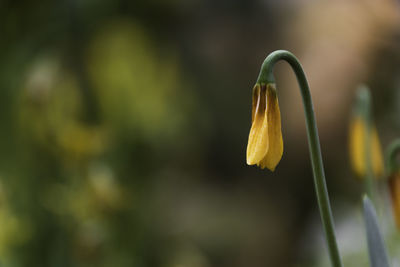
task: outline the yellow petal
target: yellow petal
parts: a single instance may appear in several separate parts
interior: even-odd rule
[[[365,150],[365,136],[366,126],[362,118],[357,116],[352,121],[350,127],[350,158],[352,166],[356,174],[362,179],[365,175],[366,169],[365,164],[365,160],[366,161],[364,152]],[[371,136],[371,146],[370,144],[371,152],[371,157],[373,173],[377,178],[382,175],[383,171],[383,159],[381,147],[377,131],[375,126],[373,126]]]
[[[253,89],[252,104],[252,123],[253,123],[256,110],[258,109],[260,93],[260,85],[258,84],[256,84]]]
[[[350,148],[350,158],[353,169],[359,177],[363,177],[365,173],[364,154],[364,133],[365,125],[360,117],[357,117],[352,119],[350,126],[350,138],[349,142]]]
[[[250,165],[256,164],[266,155],[269,146],[268,137],[267,109],[267,103],[266,90],[265,86],[262,87],[258,84],[256,84],[253,90],[253,103],[252,120],[252,124],[249,135],[247,149],[247,164]]]
[[[396,173],[391,177],[389,179],[389,186],[392,203],[393,216],[397,226],[399,230],[400,228],[400,173]]]
[[[264,157],[258,165],[262,168],[267,168],[273,171],[281,159],[283,152],[283,142],[281,128],[281,121],[279,105],[276,90],[273,84],[267,84],[267,117],[268,129],[269,149]]]

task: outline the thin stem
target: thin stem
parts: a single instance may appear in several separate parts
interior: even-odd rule
[[[342,264],[335,236],[334,225],[330,204],[325,178],[317,127],[315,117],[311,96],[307,80],[301,65],[295,56],[290,52],[282,50],[278,50],[270,54],[265,60],[262,66],[257,82],[260,83],[275,83],[273,73],[273,68],[276,62],[280,60],[283,60],[289,63],[296,75],[302,97],[305,115],[308,140],[313,173],[314,178],[314,182],[319,209],[329,251],[329,254],[333,267],[342,267]]]
[[[386,152],[386,162],[387,174],[389,175],[394,174],[392,173],[400,169],[400,163],[396,162],[396,157],[399,152],[400,154],[400,138],[398,138],[390,144]]]
[[[357,91],[357,101],[356,105],[357,111],[355,112],[359,112],[364,122],[364,127],[365,127],[364,131],[365,135],[364,142],[364,151],[365,173],[365,189],[366,193],[370,199],[374,202],[373,181],[374,176],[373,172],[372,163],[371,153],[372,153],[371,147],[372,135],[371,102],[371,95],[369,89],[365,85],[361,85]]]

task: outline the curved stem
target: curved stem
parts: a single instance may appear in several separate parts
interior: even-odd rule
[[[396,160],[397,153],[400,153],[400,138],[392,142],[389,146],[386,153],[386,164],[387,170],[388,176],[397,170],[400,170],[400,163],[397,163]]]
[[[296,75],[302,97],[305,114],[307,133],[315,187],[318,204],[324,231],[331,261],[333,267],[341,267],[342,264],[335,236],[334,225],[327,188],[325,178],[318,133],[313,106],[310,92],[307,80],[301,65],[295,56],[290,52],[282,50],[278,50],[270,54],[265,60],[262,66],[257,82],[260,83],[274,83],[273,68],[276,62],[280,60],[284,60],[289,63]]]

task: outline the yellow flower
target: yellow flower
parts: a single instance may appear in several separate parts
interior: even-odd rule
[[[392,203],[393,216],[397,226],[399,230],[400,228],[400,172],[397,172],[392,175],[389,179],[389,187]]]
[[[256,164],[260,167],[264,169],[265,167],[273,171],[281,159],[283,151],[283,145],[281,129],[281,123],[280,112],[276,89],[274,84],[261,84],[257,83],[253,89],[252,112],[252,124],[248,140],[247,151],[247,164],[252,165]]]
[[[365,147],[366,125],[364,120],[359,116],[355,116],[352,120],[350,126],[350,138],[349,142],[350,148],[350,157],[353,168],[356,174],[361,178],[365,176],[366,172]],[[383,159],[381,147],[377,131],[375,126],[371,126],[371,138],[370,151],[372,167],[372,170],[375,176],[378,177],[382,175],[383,171]]]

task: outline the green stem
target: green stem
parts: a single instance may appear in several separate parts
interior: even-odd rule
[[[371,97],[369,89],[365,85],[361,85],[357,91],[357,101],[356,106],[357,110],[364,121],[365,125],[364,134],[365,132],[364,145],[364,150],[365,172],[365,189],[366,193],[370,199],[374,202],[373,191],[373,184],[374,176],[372,167],[371,148],[372,130],[371,107]]]
[[[257,82],[260,83],[275,83],[273,73],[273,68],[276,62],[280,60],[283,60],[289,63],[296,75],[302,96],[305,114],[308,140],[316,193],[321,218],[331,261],[333,267],[342,267],[342,264],[335,236],[334,225],[330,204],[325,178],[317,127],[315,117],[311,96],[307,80],[301,65],[295,56],[290,52],[282,50],[278,50],[270,54],[265,60],[262,66]]]
[[[400,138],[398,139],[397,139],[390,144],[386,152],[386,164],[387,174],[390,175],[394,173],[395,171],[400,170],[400,165],[396,160],[397,153],[400,153]]]

